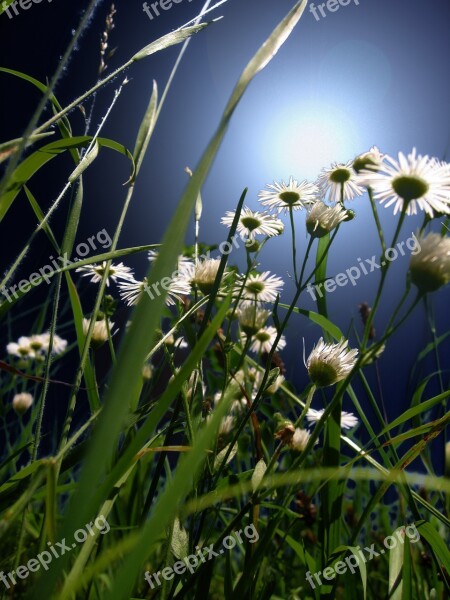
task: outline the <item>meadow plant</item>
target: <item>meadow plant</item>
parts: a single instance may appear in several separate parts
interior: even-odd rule
[[[233,262],[238,250],[220,252],[202,245],[202,213],[209,200],[202,187],[240,100],[254,77],[269,64],[297,25],[308,2],[299,1],[245,67],[206,150],[192,173],[165,235],[145,246],[121,248],[118,243],[146,153],[171,84],[161,94],[155,82],[132,150],[100,135],[119,94],[126,94],[126,77],[136,62],[182,42],[181,58],[192,35],[216,24],[199,19],[151,43],[64,108],[54,95],[58,74],[47,84],[28,79],[45,96],[21,138],[0,144],[5,169],[0,184],[0,219],[5,227],[9,209],[21,194],[29,200],[39,224],[4,275],[3,288],[15,276],[39,238],[47,237],[59,255],[72,257],[81,214],[89,210],[84,201],[84,171],[95,170],[97,155],[117,151],[131,165],[121,215],[107,249],[55,267],[46,303],[34,307],[34,326],[22,312],[36,290],[33,286],[0,304],[0,316],[5,324],[14,315],[11,337],[4,340],[1,383],[4,448],[0,466],[1,571],[11,573],[59,539],[72,539],[73,532],[101,517],[108,524],[108,536],[95,531],[43,569],[16,580],[14,598],[96,598],[227,599],[430,599],[447,597],[450,590],[449,518],[450,480],[436,472],[430,445],[448,425],[446,375],[439,362],[439,346],[449,332],[438,338],[431,320],[430,342],[417,359],[435,355],[437,364],[411,395],[409,407],[393,421],[386,421],[379,390],[369,383],[398,330],[407,327],[422,304],[429,308],[432,295],[450,282],[450,239],[444,226],[450,212],[450,165],[416,151],[393,158],[374,147],[343,163],[324,164],[315,181],[301,180],[302,165],[286,180],[260,186],[258,211],[246,205],[251,195],[246,188],[235,205],[228,205],[221,220],[230,245],[237,232],[248,240],[239,250],[245,269]],[[317,310],[306,310],[309,289],[329,280],[328,257],[363,203],[370,206],[379,242],[381,255],[397,245],[411,215],[423,213],[423,224],[408,269],[404,269],[404,293],[385,324],[379,315],[392,262],[383,260],[374,274],[378,286],[370,304],[360,305],[361,322],[344,332],[328,317],[326,296],[316,294]],[[74,160],[63,189],[50,205],[42,208],[32,192],[36,161],[51,174],[51,157],[66,153]],[[89,132],[95,98],[112,78],[120,83],[98,131]],[[292,249],[281,274],[266,269],[263,250],[283,235]],[[379,545],[396,530],[403,541],[370,562],[351,562],[359,546]],[[105,72],[117,11],[111,7],[103,36],[99,77]],[[64,211],[61,201],[71,188],[73,195],[61,240],[51,229],[51,214]],[[290,349],[291,323],[309,324],[316,338],[313,348],[300,340]],[[293,351],[306,385],[299,389],[289,380],[283,357]],[[390,210],[397,227],[389,246],[380,223],[379,210]],[[87,130],[76,136],[69,121],[75,107],[82,107]],[[127,262],[136,253],[148,256],[148,273],[138,275]],[[61,423],[47,396],[55,388],[65,417]],[[441,394],[429,395],[427,385],[432,378],[442,381]],[[253,531],[230,550],[227,543],[239,531]],[[192,220],[195,224],[195,244],[188,246],[185,235]],[[42,111],[50,102],[54,116],[41,123]],[[57,141],[44,139],[53,125],[59,132]],[[88,25],[91,4],[74,38]],[[148,584],[149,574],[162,573],[158,585]],[[27,75],[1,69],[1,78]],[[65,364],[74,367],[70,380],[65,379]],[[403,534],[408,527],[418,533],[414,540]],[[288,299],[287,272],[295,289]],[[369,405],[374,418],[369,419],[362,404]],[[124,325],[118,307],[129,316]],[[356,261],[349,247],[348,262]]]

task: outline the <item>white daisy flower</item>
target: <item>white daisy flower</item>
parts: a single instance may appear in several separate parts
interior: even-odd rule
[[[243,287],[241,298],[241,300],[251,300],[261,302],[274,302],[280,293],[284,283],[282,279],[274,275],[270,275],[270,271],[266,271],[260,274],[250,274],[245,281],[243,276],[239,277],[235,287],[234,294],[239,295]]]
[[[432,218],[437,214],[450,214],[450,165],[428,156],[417,155],[415,147],[407,157],[402,153],[398,153],[398,161],[386,155],[385,161],[377,173],[363,171],[359,176],[360,183],[373,189],[374,198],[387,207],[394,205],[394,215],[401,211],[405,211],[408,215],[417,214],[417,209],[424,211]]]
[[[353,162],[353,168],[356,173],[360,173],[362,171],[368,171],[377,172],[380,168],[385,157],[385,155],[381,153],[377,146],[373,146],[369,151],[362,154],[355,158]]]
[[[121,262],[116,265],[112,264],[110,265],[106,281],[106,285],[109,286],[111,281],[116,282],[119,280],[127,281],[131,281],[134,279],[132,270]],[[107,267],[107,261],[104,261],[100,264],[95,264],[83,266],[76,269],[76,272],[81,272],[83,277],[91,277],[90,282],[95,283],[100,283]]]
[[[177,260],[178,270],[181,272],[192,267],[193,261],[189,258],[183,255],[179,255]],[[158,251],[152,250],[148,250],[148,259],[150,263],[154,263],[159,255]]]
[[[253,335],[263,327],[270,316],[271,312],[261,307],[256,302],[241,302],[236,312],[239,324],[242,330],[248,335]]]
[[[341,414],[341,427],[344,429],[350,429],[354,427],[359,424],[358,418],[352,413],[347,412],[343,411]],[[321,410],[309,409],[306,416],[307,421],[311,424],[319,422],[323,415],[324,409]]]
[[[279,213],[284,210],[285,214],[291,209],[296,210],[302,209],[309,204],[315,202],[319,194],[319,188],[314,184],[310,183],[305,180],[300,183],[291,176],[288,184],[281,182],[282,183],[275,182],[267,185],[268,190],[262,190],[259,194],[261,204],[275,210]]]
[[[426,293],[435,291],[450,282],[450,237],[441,235],[436,233],[430,233],[427,235],[418,237],[420,252],[411,255],[410,264],[411,279],[422,293]]]
[[[23,392],[15,395],[12,401],[12,406],[14,410],[17,414],[22,415],[27,412],[32,405],[34,400],[33,396],[31,394]]]
[[[107,319],[95,320],[93,332],[91,340],[91,344],[93,348],[97,348],[104,344],[108,339],[108,326],[109,330],[112,336],[112,330],[115,324],[108,319],[108,324],[106,320]],[[84,318],[82,325],[84,334],[87,335],[90,325],[91,320]]]
[[[285,377],[282,375],[278,375],[274,381],[267,387],[263,390],[267,394],[274,394],[278,391],[285,380]],[[256,394],[260,387],[264,376],[264,374],[262,371],[255,369],[251,369],[254,373],[254,377],[255,381],[254,386],[254,393]]]
[[[18,342],[12,342],[8,343],[6,349],[8,354],[14,356],[22,358],[34,358],[36,355],[36,353],[31,346],[31,338],[24,336],[19,338]]]
[[[311,435],[309,431],[300,428],[296,428],[294,433],[289,443],[290,448],[296,451],[301,452],[305,450],[310,439]]]
[[[268,326],[260,329],[257,333],[252,336],[252,343],[249,350],[256,353],[268,353],[270,352],[278,334],[276,328],[272,326]],[[283,349],[286,345],[285,337],[282,335],[277,345],[276,350],[279,351]],[[246,339],[245,334],[242,334],[245,341]]]
[[[129,307],[138,304],[144,293],[147,293],[151,299],[161,295],[163,288],[167,293],[165,301],[168,306],[174,306],[175,300],[182,301],[180,296],[189,295],[191,289],[187,282],[182,278],[169,279],[165,285],[154,283],[150,288],[147,277],[140,281],[134,280],[126,282],[122,282],[118,284],[120,290],[119,294]]]
[[[68,342],[59,336],[55,334],[53,340],[53,345],[52,352],[55,356],[61,354],[66,350]],[[43,352],[46,353],[49,351],[50,339],[50,333],[48,332],[39,336],[38,336],[41,340],[43,342],[44,346]]]
[[[19,338],[18,342],[12,342],[7,345],[7,350],[8,354],[22,358],[37,359],[41,358],[48,353],[49,349],[50,337],[50,333],[43,333],[45,334],[33,335],[29,337],[23,336]],[[55,334],[53,342],[53,354],[57,355],[63,353],[66,349],[67,345],[67,341]]]
[[[321,201],[317,201],[308,212],[306,219],[306,225],[308,233],[313,237],[321,238],[329,233],[334,229],[342,222],[348,218],[347,210],[339,203],[332,207],[330,207]]]
[[[348,340],[342,340],[336,344],[327,344],[321,337],[319,341],[315,346],[307,359],[306,364],[311,380],[317,387],[325,387],[330,386],[344,379],[348,375],[355,365],[357,360],[358,350],[354,349],[348,349]]]
[[[241,236],[242,239],[253,241],[256,235],[262,235],[270,237],[280,235],[284,230],[284,225],[281,220],[266,213],[262,213],[257,211],[252,211],[249,207],[244,207],[241,212],[237,227],[237,231]],[[221,220],[222,224],[230,228],[234,220],[236,211],[227,211],[225,215]]]
[[[323,169],[316,182],[320,190],[323,197],[327,197],[331,201],[336,203],[342,200],[351,200],[363,194],[363,190],[358,183],[357,177],[353,170],[352,161],[345,163],[334,163],[328,168]],[[343,198],[341,198],[342,194],[343,187]]]
[[[198,260],[197,264],[193,263],[183,271],[183,276],[190,281],[190,284],[197,286],[204,295],[207,295],[213,291],[214,283],[220,266],[221,260],[217,259],[204,258]],[[225,272],[223,277],[226,278],[229,274]]]

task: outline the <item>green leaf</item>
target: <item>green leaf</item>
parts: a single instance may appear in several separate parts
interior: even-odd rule
[[[69,150],[85,147],[91,143],[93,137],[87,136],[81,136],[54,142],[42,147],[24,160],[17,168],[11,176],[7,189],[0,199],[0,221],[3,219],[16,197],[23,187],[30,179],[34,175],[45,165],[57,156]],[[132,169],[134,174],[134,163],[133,158],[129,151],[122,145],[112,140],[104,138],[98,138],[98,143],[100,147],[107,147],[129,158],[132,164]]]
[[[132,57],[131,61],[136,61],[140,60],[169,47],[181,43],[196,33],[208,26],[210,22],[206,23],[203,23],[180,29],[171,32],[152,42],[138,52]]]
[[[43,94],[47,93],[48,88],[45,84],[26,74],[15,70],[0,67],[0,72],[6,73],[22,79],[30,83],[40,90]],[[67,117],[65,117],[58,121],[58,126],[63,137],[68,138],[72,136],[70,123]],[[63,109],[52,92],[49,98],[53,109],[59,112]],[[30,136],[30,141],[33,142],[46,135],[50,135],[52,132]]]
[[[69,273],[66,273],[66,280],[68,288],[73,315],[79,353],[81,357],[86,339],[86,337],[83,331],[83,312],[76,288],[71,278]],[[100,407],[100,401],[93,367],[89,359],[86,362],[84,372],[84,376],[90,408],[91,415]]]
[[[153,81],[153,89],[149,105],[146,112],[138,133],[133,156],[136,167],[135,173],[133,181],[139,172],[156,124],[158,101],[158,90],[156,81]]]

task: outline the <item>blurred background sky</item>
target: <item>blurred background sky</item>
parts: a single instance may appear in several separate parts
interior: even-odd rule
[[[420,153],[448,159],[449,132],[448,25],[450,13],[449,1],[360,0],[358,6],[353,1],[317,21],[307,8],[298,27],[269,67],[254,80],[236,113],[203,191],[204,208],[201,237],[205,243],[216,243],[226,238],[227,230],[220,223],[220,217],[235,206],[243,188],[249,187],[248,204],[257,209],[257,193],[273,180],[316,178],[321,168],[335,161],[345,161],[377,144],[384,153],[409,152],[415,145]],[[159,242],[186,185],[185,166],[194,167],[217,125],[235,82],[251,56],[293,5],[293,0],[230,0],[213,14],[225,17],[192,39],[168,98],[150,146],[120,244],[124,247]],[[88,2],[63,0],[43,1],[11,19],[5,14],[0,15],[0,65],[25,72],[42,81],[51,76]],[[144,13],[141,0],[119,0],[110,46],[118,48],[109,69],[116,68],[147,43],[191,20],[201,10],[202,0],[182,1],[152,20]],[[126,73],[130,79],[102,133],[132,148],[139,125],[149,99],[153,79],[163,88],[181,47],[172,48],[135,65]],[[122,185],[129,175],[128,164],[119,156],[105,150],[86,176],[86,196],[79,241],[106,227],[112,234],[126,193]],[[422,305],[391,343],[379,363],[389,417],[393,418],[412,401],[408,384],[411,367],[419,351],[431,340]],[[358,218],[343,225],[329,259],[328,274],[333,275],[381,252],[367,197],[351,202]],[[110,3],[100,1],[93,19],[55,92],[63,106],[96,82],[99,38]],[[26,83],[0,73],[0,124],[2,141],[19,136],[40,96]],[[352,320],[361,332],[358,304],[373,301],[378,275],[374,273],[361,279],[356,287],[348,286],[328,295],[329,317],[346,332]],[[3,221],[1,270],[6,268],[33,227],[33,218],[23,195]],[[294,318],[288,334],[288,345],[284,354],[289,376],[300,388],[308,381],[302,363],[303,337],[309,352],[319,332],[303,318]],[[269,242],[261,255],[262,269],[272,271],[286,280],[283,302],[293,297],[286,271],[291,271],[289,234]],[[61,188],[71,167],[69,158],[58,158],[60,169],[55,177],[55,164],[33,180],[31,187],[43,206],[49,206]],[[409,257],[400,257],[392,266],[376,328],[381,331],[403,291]],[[450,328],[448,288],[432,296],[438,335]],[[44,242],[37,245],[21,271],[24,277],[46,262],[51,250]],[[99,94],[94,125],[99,123],[121,80],[116,80]],[[379,208],[387,240],[391,239],[397,220],[391,209]],[[407,218],[399,241],[408,239],[423,219]],[[304,214],[297,213],[298,248],[305,249]],[[74,133],[83,133],[83,120],[79,110],[70,115]],[[148,266],[144,256],[128,261],[142,277]],[[441,347],[441,359],[448,383],[450,346]],[[313,301],[305,294],[301,307],[315,309]],[[64,225],[64,207],[53,226]],[[431,383],[429,394],[440,391],[436,381]],[[436,369],[431,356],[427,372]],[[14,329],[16,337],[28,332]]]

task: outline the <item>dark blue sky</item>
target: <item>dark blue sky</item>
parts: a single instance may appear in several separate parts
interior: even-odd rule
[[[212,244],[227,235],[219,217],[234,207],[244,187],[249,187],[248,204],[255,209],[259,190],[274,179],[315,178],[321,168],[333,161],[347,161],[376,143],[386,153],[409,152],[414,145],[420,153],[444,157],[449,139],[448,25],[450,8],[447,1],[361,0],[357,6],[354,1],[318,21],[307,9],[298,27],[266,71],[259,75],[242,101],[203,191],[204,207],[203,240]],[[250,57],[293,5],[293,0],[231,0],[216,12],[225,17],[194,38],[179,70],[150,147],[122,240],[124,246],[158,242],[186,185],[185,165],[194,167],[217,125],[232,88]],[[44,1],[12,19],[0,14],[0,64],[25,71],[42,80],[51,75],[77,21],[80,3],[55,0],[50,5]],[[140,0],[117,0],[116,28],[110,43],[119,47],[110,68],[117,67],[145,44],[196,16],[203,2],[184,0],[152,21],[144,14]],[[137,64],[128,74],[131,78],[103,134],[132,146],[155,78],[162,89],[178,53],[177,47]],[[80,238],[116,222],[125,193],[121,185],[129,173],[123,159],[108,155],[101,157],[87,180],[87,201]],[[380,361],[391,416],[397,413],[397,406],[410,402],[404,388],[414,355],[428,340],[424,314],[420,308]],[[379,252],[376,232],[366,197],[351,203],[358,217],[343,228],[329,261],[329,274],[340,272]],[[98,38],[108,3],[102,2],[94,20],[56,93],[63,105],[95,81]],[[23,107],[37,102],[39,96],[22,83],[0,76],[0,115],[5,139],[18,136],[24,122]],[[353,317],[359,326],[357,307],[361,301],[372,302],[377,274],[363,278],[357,287],[342,288],[329,297],[330,315],[345,331]],[[301,366],[302,336],[310,348],[318,332],[300,319],[294,321],[289,337],[288,369],[300,385],[306,379]],[[290,243],[287,235],[271,242],[262,256],[262,266],[285,278],[290,266]],[[394,264],[377,325],[380,329],[403,289],[408,260],[405,256]],[[433,297],[438,316],[438,334],[450,326],[447,288]],[[390,209],[379,209],[388,241],[397,222]],[[112,84],[99,96],[97,122],[115,92]],[[407,218],[400,241],[409,237],[421,220]],[[306,247],[303,215],[298,215],[299,249]],[[21,215],[18,206],[8,217],[12,233]],[[72,114],[74,131],[83,131],[79,113]],[[133,263],[143,275],[146,262],[137,258]],[[13,252],[18,242],[15,233],[8,248]],[[311,300],[305,296],[304,307],[315,308]]]

